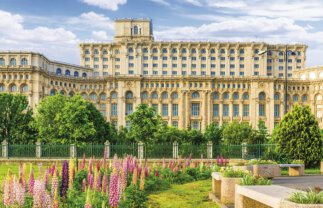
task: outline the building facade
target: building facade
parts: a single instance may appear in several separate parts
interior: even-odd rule
[[[0,52],[0,92],[22,93],[28,97],[30,103],[33,107],[44,97],[59,93],[68,96],[72,96],[76,93],[80,93],[84,98],[94,103],[107,120],[119,125],[129,126],[126,116],[133,112],[136,106],[141,103],[147,103],[151,106],[155,107],[164,120],[169,125],[185,129],[189,124],[192,128],[204,130],[206,126],[212,122],[216,122],[220,125],[234,120],[250,122],[255,128],[260,117],[271,132],[284,115],[284,98],[285,76],[288,77],[288,108],[291,109],[295,103],[310,105],[322,128],[323,100],[323,67],[306,68],[306,45],[299,44],[287,45],[258,42],[166,42],[154,41],[151,20],[142,20],[124,19],[115,21],[115,32],[114,43],[79,43],[81,66],[51,61],[41,54],[29,52]],[[289,53],[287,60],[287,74],[285,75],[285,64],[283,51],[287,48],[296,54]],[[259,51],[274,50],[260,56]]]

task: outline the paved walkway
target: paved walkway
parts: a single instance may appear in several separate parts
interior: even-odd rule
[[[314,188],[315,187],[321,187],[319,188],[323,189],[323,175],[305,175],[307,176],[293,177],[287,177],[289,176],[284,177],[280,177],[274,178],[273,183],[273,184],[278,185],[285,186],[291,188],[302,189],[302,190],[306,189],[310,187]]]

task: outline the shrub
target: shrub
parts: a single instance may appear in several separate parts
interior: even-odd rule
[[[300,160],[294,160],[290,163],[293,164],[304,164],[304,161]]]
[[[246,174],[240,181],[239,185],[270,185],[272,184],[270,179],[266,179],[262,178],[263,177],[257,178],[255,177],[250,174]]]
[[[254,165],[267,164],[273,164],[277,165],[277,162],[272,161],[268,160],[252,160],[245,164],[246,166],[250,165]]]
[[[146,193],[145,192],[145,191],[140,190],[138,186],[130,185],[125,190],[125,196],[126,200],[124,200],[121,202],[119,207],[122,208],[143,208],[147,207],[148,198]]]
[[[310,189],[310,191],[306,193],[304,192],[294,192],[290,198],[286,200],[288,200],[295,203],[304,204],[323,204],[323,192],[317,193],[312,189]]]
[[[231,168],[228,168],[222,171],[221,172],[222,176],[226,178],[243,178],[246,174],[250,174],[249,173],[248,171],[235,170]]]

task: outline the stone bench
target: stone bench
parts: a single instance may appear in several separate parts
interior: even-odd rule
[[[235,204],[235,208],[299,208],[323,208],[323,205],[298,204],[285,200],[290,197],[293,192],[297,191],[297,190],[281,186],[275,185],[271,185],[265,186],[267,185],[251,186],[242,186],[236,185]]]
[[[305,174],[305,168],[304,164],[279,164],[280,168],[287,167],[289,168],[289,176],[304,176]]]
[[[235,199],[235,185],[239,183],[241,178],[228,178],[222,177],[222,175],[218,172],[213,172],[212,175],[212,192],[215,196],[220,198],[220,202],[223,204],[233,204]]]

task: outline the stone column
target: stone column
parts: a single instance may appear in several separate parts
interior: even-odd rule
[[[144,152],[143,147],[143,143],[140,141],[138,144],[138,157],[139,159],[143,159],[144,157],[143,158]]]
[[[8,149],[8,143],[5,139],[2,143],[2,157],[5,158],[9,158]]]
[[[242,143],[242,147],[241,145],[242,151],[242,159],[246,158],[247,154],[247,143]]]
[[[103,144],[105,145],[105,149],[104,150],[106,153],[106,157],[109,158],[110,158],[110,142],[108,140]]]
[[[41,154],[42,152],[41,147],[41,143],[39,139],[36,143],[36,158],[41,158]]]
[[[173,158],[176,159],[178,158],[178,144],[176,140],[173,144]]]
[[[72,158],[76,158],[77,157],[77,153],[76,146],[75,144],[71,144],[70,147],[70,157]]]
[[[213,157],[213,145],[212,141],[209,141],[207,145],[207,157],[208,159],[212,159]]]

